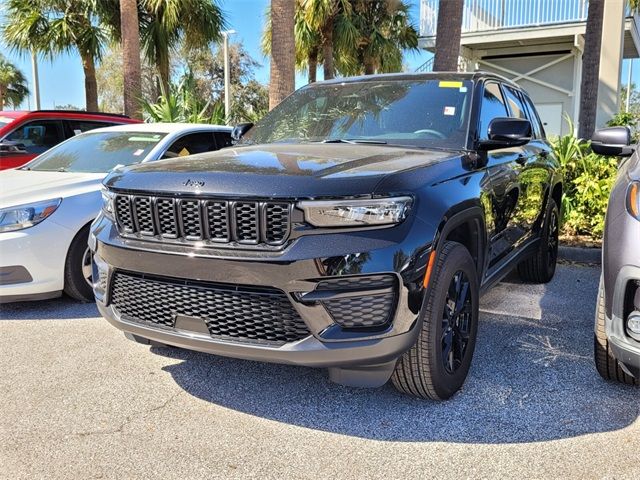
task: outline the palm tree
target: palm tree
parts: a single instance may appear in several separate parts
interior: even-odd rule
[[[595,122],[596,118],[601,48],[604,10],[604,0],[589,0],[582,67],[579,122],[578,134],[579,138],[590,139],[595,129]]]
[[[349,42],[349,38],[353,41],[353,27],[350,22],[352,8],[349,0],[302,0],[301,7],[304,12],[305,19],[310,28],[319,36],[320,42],[319,48],[323,59],[323,66],[324,80],[335,78],[334,55],[334,45],[356,45]]]
[[[269,90],[269,108],[272,109],[295,89],[295,55],[291,54],[295,51],[295,2],[291,0],[271,0],[271,22],[272,26],[271,43],[270,81]]]
[[[308,83],[315,83],[317,76],[317,69],[318,63],[322,63],[322,59],[320,53],[321,39],[319,31],[315,30],[308,21],[303,6],[304,0],[295,0],[296,4],[294,29],[295,47],[296,69],[302,72],[306,72],[308,76]],[[267,9],[265,16],[265,27],[261,41],[261,48],[264,55],[271,56],[271,16],[270,9]]]
[[[20,105],[24,99],[28,96],[29,92],[27,85],[27,80],[23,74],[16,66],[0,55],[0,111],[3,110],[5,105],[9,105],[14,108]]]
[[[168,92],[170,80],[170,51],[182,41],[187,48],[201,47],[221,40],[221,31],[225,28],[226,24],[223,14],[216,0],[146,0],[141,3],[140,28],[143,53],[150,63],[155,64],[159,74],[163,88]]]
[[[121,38],[123,61],[124,97],[124,110],[126,114],[133,118],[142,119],[142,115],[140,102],[142,94],[141,82],[140,41],[139,30],[138,9],[136,0],[120,0],[120,10]]]
[[[433,71],[457,71],[459,54],[464,0],[439,0],[436,36],[435,54],[433,66]]]
[[[402,67],[403,53],[405,49],[417,50],[418,42],[418,33],[416,29],[411,23],[409,15],[409,6],[401,0],[351,0],[353,11],[351,22],[354,26],[356,38],[350,45],[356,44],[357,48],[341,48],[339,54],[338,70],[346,74],[372,74],[376,72],[388,73],[400,71]]]
[[[85,80],[86,110],[93,111],[98,110],[97,89],[95,70],[95,64],[100,59],[107,34],[97,19],[97,0],[7,0],[5,16],[6,21],[1,28],[6,43],[15,50],[26,53],[37,52],[51,57],[64,52],[77,51],[81,59]]]

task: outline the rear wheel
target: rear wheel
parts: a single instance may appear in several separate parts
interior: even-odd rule
[[[549,197],[546,219],[542,231],[541,240],[535,255],[520,263],[517,268],[520,277],[526,281],[536,283],[548,283],[553,278],[555,273],[558,255],[559,231],[559,213],[557,205],[553,199]]]
[[[90,302],[94,300],[91,275],[92,271],[92,263],[91,252],[88,246],[89,227],[87,224],[76,236],[73,240],[69,249],[65,263],[64,280],[64,292],[69,296],[77,300],[85,302]]]
[[[594,341],[594,359],[598,373],[606,380],[614,381],[629,385],[640,385],[640,380],[635,379],[623,371],[610,350],[605,328],[605,321],[606,317],[603,281],[601,278],[596,309]]]
[[[421,311],[422,321],[422,328],[416,344],[398,360],[391,380],[398,390],[418,397],[442,400],[450,398],[461,388],[467,376],[475,347],[478,323],[479,288],[474,261],[466,248],[457,242],[446,242],[437,260]]]

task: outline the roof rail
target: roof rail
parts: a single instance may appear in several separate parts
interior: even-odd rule
[[[47,113],[55,113],[59,112],[74,113],[96,115],[109,116],[121,118],[130,118],[128,115],[115,113],[100,112],[80,110],[64,109],[43,109],[39,110],[34,110],[30,112]]]

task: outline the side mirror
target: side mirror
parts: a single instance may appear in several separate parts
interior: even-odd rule
[[[479,145],[479,150],[489,150],[513,147],[524,145],[531,141],[532,135],[532,129],[531,124],[528,119],[510,118],[496,118],[491,121],[488,128],[488,140],[482,140]]]
[[[252,123],[243,123],[236,125],[233,129],[231,133],[231,137],[234,141],[238,141],[252,128],[254,124]]]
[[[599,155],[627,157],[633,154],[634,150],[631,146],[631,132],[629,127],[625,126],[615,126],[596,130],[591,141],[591,147],[592,151]]]

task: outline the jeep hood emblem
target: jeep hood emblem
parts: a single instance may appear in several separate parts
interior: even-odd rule
[[[205,182],[204,181],[194,180],[189,179],[184,182],[183,183],[184,186],[190,187],[194,187],[199,188],[204,186],[205,184]]]

